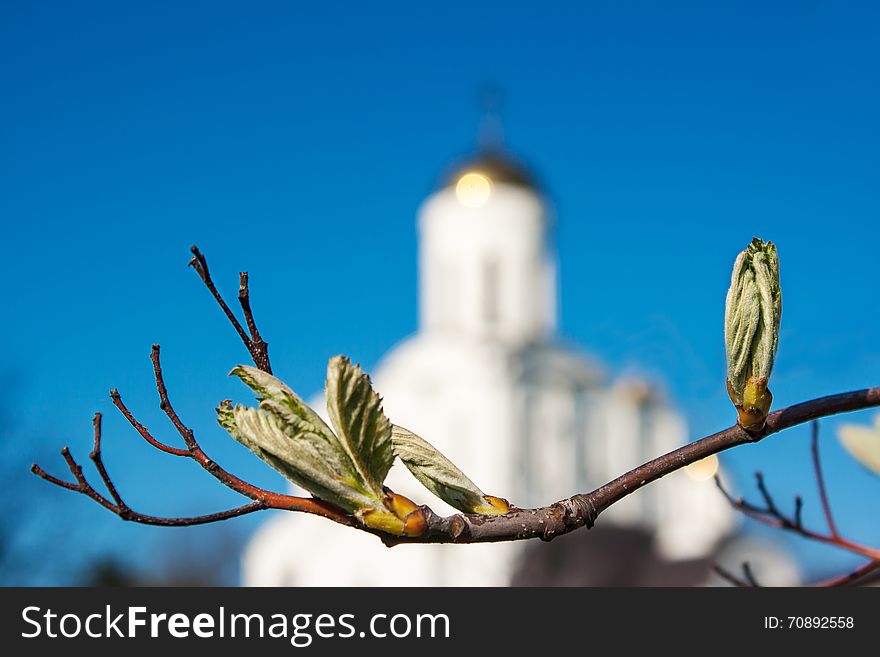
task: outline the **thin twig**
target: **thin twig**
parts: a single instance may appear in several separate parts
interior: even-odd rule
[[[857,583],[869,574],[876,572],[880,569],[880,559],[876,559],[868,562],[861,566],[845,574],[814,583],[810,586],[824,588],[841,587]]]
[[[832,512],[822,471],[818,442],[819,434],[819,424],[817,420],[811,421],[811,451],[813,464],[821,502],[826,521],[830,531],[831,536],[838,537],[839,533]]]
[[[762,472],[755,472],[756,483],[757,487],[765,502],[767,511],[772,515],[777,516],[781,516],[765,484],[764,478]]]
[[[742,588],[747,588],[751,587],[751,584],[743,579],[735,575],[721,566],[717,564],[713,566],[714,572],[718,574],[722,578],[730,583],[734,586]]]
[[[720,480],[716,475],[715,482],[718,487],[732,506],[747,516],[772,527],[790,531],[803,537],[814,541],[835,546],[848,551],[873,559],[880,559],[880,550],[864,545],[855,542],[838,535],[824,534],[807,529],[799,521],[797,516],[793,519],[786,516],[774,507],[760,507],[750,503],[742,498],[733,498],[722,485]]]
[[[257,328],[250,305],[250,301],[247,272],[240,272],[238,300],[241,306],[250,335],[245,330],[217,289],[210,274],[206,258],[195,245],[190,248],[193,256],[189,263],[196,271],[240,337],[255,363],[256,367],[268,373],[272,373],[268,352],[268,344],[262,338]]]
[[[238,298],[251,338],[249,350],[257,368],[271,374],[272,370],[268,353],[268,343],[264,341],[257,327],[250,304],[250,297],[248,281],[248,272],[240,272],[239,294]]]
[[[744,561],[741,566],[745,580],[749,583],[749,585],[756,588],[760,588],[761,586],[756,579],[750,564],[748,561]]]
[[[196,271],[221,308],[224,313],[239,335],[246,347],[250,351],[252,347],[250,338],[223,298],[218,291],[211,277],[206,259],[197,246],[193,245],[191,249],[193,256],[189,263]]]
[[[165,384],[160,361],[160,346],[153,343],[150,358],[153,366],[155,381],[160,400],[160,408],[167,416],[183,439],[190,453],[198,448],[192,430],[186,427],[173,408],[169,400],[167,389]]]
[[[801,528],[803,527],[802,517],[803,503],[803,498],[799,495],[794,498],[795,500],[794,523],[796,527]]]
[[[115,388],[110,391],[110,396],[113,403],[136,431],[152,446],[161,451],[175,456],[190,457],[191,455],[189,450],[172,447],[154,438],[146,427],[137,420],[125,405],[122,400],[119,391]]]
[[[62,480],[47,473],[36,464],[32,464],[32,472],[47,481],[63,488],[83,494],[115,514],[124,520],[143,524],[169,526],[188,526],[216,522],[267,508],[264,502],[256,500],[246,505],[215,513],[200,516],[168,518],[148,515],[134,511],[122,500],[104,465],[101,451],[102,417],[100,413],[96,413],[93,421],[94,429],[94,446],[89,456],[113,499],[112,502],[95,490],[83,474],[81,466],[77,463],[67,447],[63,448],[61,453],[75,479],[75,483]]]
[[[42,470],[38,465],[34,464],[31,469],[34,474],[47,481],[58,486],[83,494],[91,498],[124,520],[141,524],[161,526],[189,526],[216,522],[262,510],[267,507],[260,502],[253,501],[245,505],[224,511],[200,516],[188,517],[157,517],[139,513],[132,510],[126,505],[113,504],[94,490],[88,483],[84,485],[65,481],[51,475]]]
[[[160,358],[160,345],[153,345],[151,356],[156,385],[160,398],[160,406],[186,443],[189,456],[195,460],[199,465],[226,486],[247,497],[261,501],[270,508],[301,511],[324,516],[344,524],[350,524],[354,521],[350,516],[336,506],[318,499],[287,495],[266,490],[249,483],[226,471],[207,455],[196,440],[193,431],[186,426],[179,417],[171,404],[164,379]]]
[[[103,463],[101,451],[101,441],[102,431],[101,427],[102,415],[98,411],[93,418],[94,432],[94,440],[93,449],[89,456],[96,468],[107,489],[117,506],[122,507],[126,506],[109,476]]]
[[[135,418],[126,406],[117,390],[111,390],[111,398],[114,404],[137,432],[151,445],[164,453],[190,458],[229,488],[251,499],[251,503],[225,511],[197,517],[158,517],[135,512],[125,504],[112,481],[103,463],[101,449],[101,413],[96,414],[94,421],[94,446],[90,456],[113,501],[100,494],[89,484],[80,467],[66,446],[61,453],[75,479],[75,483],[65,481],[47,473],[35,463],[32,467],[34,474],[58,486],[84,494],[123,519],[150,525],[183,526],[214,522],[265,509],[272,508],[317,514],[347,525],[355,522],[349,515],[337,507],[321,500],[277,493],[260,488],[242,480],[223,469],[206,454],[196,440],[194,434],[179,417],[170,402],[162,371],[159,345],[153,345],[151,359],[160,399],[160,406],[186,443],[187,449],[174,448],[154,438],[147,428]]]

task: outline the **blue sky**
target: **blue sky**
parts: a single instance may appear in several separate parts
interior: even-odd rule
[[[6,1],[0,9],[0,209],[5,286],[0,363],[4,384],[6,461],[17,473],[35,458],[61,472],[55,448],[68,443],[82,458],[88,453],[91,413],[105,412],[107,461],[129,498],[144,511],[173,514],[212,511],[235,500],[195,467],[149,452],[112,412],[106,392],[115,385],[150,426],[163,427],[150,381],[149,344],[161,342],[173,400],[210,450],[261,484],[279,486],[281,480],[241,452],[212,422],[215,403],[241,392],[224,374],[247,356],[187,264],[190,243],[202,247],[224,292],[234,295],[239,268],[251,271],[254,304],[279,374],[301,392],[320,388],[327,356],[343,351],[369,368],[416,325],[415,212],[449,162],[473,148],[482,87],[490,82],[504,90],[503,118],[508,146],[535,169],[556,209],[563,336],[585,345],[615,373],[640,373],[660,382],[686,415],[695,438],[733,421],[724,390],[723,303],[732,260],[754,234],[779,246],[785,302],[780,350],[772,386],[778,407],[815,396],[877,384],[880,365],[877,292],[880,201],[880,47],[876,38],[880,13],[876,3],[590,2],[556,6],[537,3],[251,3],[193,2],[64,3]],[[44,524],[74,517],[67,541],[84,558],[108,553],[149,563],[164,530],[125,525],[88,502],[25,477],[18,490],[40,503]],[[765,472],[781,501],[803,492],[808,522],[819,522],[804,428],[725,455],[723,462],[747,491],[755,468]],[[824,423],[829,484],[842,526],[860,539],[880,543],[868,500],[880,493],[880,482],[849,462],[833,439],[835,420]],[[855,563],[847,556],[791,541],[808,568],[818,573]],[[52,554],[40,532],[30,529],[18,538]],[[250,531],[259,519],[238,519],[236,531]],[[208,528],[181,530],[214,537]],[[869,421],[865,412],[846,421]]]

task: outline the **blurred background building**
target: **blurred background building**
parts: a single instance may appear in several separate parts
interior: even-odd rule
[[[416,334],[395,345],[372,374],[391,420],[418,433],[444,452],[486,491],[522,507],[542,506],[577,492],[587,491],[648,460],[682,445],[688,436],[684,420],[646,380],[610,378],[586,352],[560,338],[557,332],[557,292],[552,210],[531,172],[504,150],[498,138],[484,138],[477,154],[453,166],[419,210],[419,328]],[[498,544],[471,546],[403,546],[389,550],[373,537],[303,514],[279,514],[257,531],[244,556],[243,582],[250,585],[471,585],[542,584],[699,584],[708,581],[712,562],[732,531],[734,515],[713,484],[719,461],[714,456],[639,491],[603,514],[598,528],[573,541],[567,536],[550,545]],[[398,462],[390,474],[390,487],[445,514],[456,511],[428,494]],[[323,411],[325,399],[318,395],[311,405]],[[614,270],[595,285],[612,284]],[[784,581],[792,569],[773,568]]]

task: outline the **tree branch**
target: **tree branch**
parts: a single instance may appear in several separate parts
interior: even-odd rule
[[[246,332],[217,289],[210,274],[206,258],[194,244],[191,248],[193,256],[189,263],[196,271],[240,337],[254,361],[256,367],[268,373],[272,373],[268,352],[268,344],[262,338],[257,328],[250,305],[248,282],[248,272],[240,272],[238,297],[250,334]]]
[[[463,513],[441,518],[428,507],[422,507],[427,519],[427,531],[420,537],[391,536],[365,527],[336,507],[320,500],[276,493],[249,484],[223,469],[202,450],[190,429],[184,425],[170,403],[161,370],[158,345],[154,345],[151,356],[160,396],[160,405],[187,444],[187,450],[173,448],[155,439],[143,425],[137,422],[124,405],[118,392],[113,396],[114,403],[146,441],[164,452],[191,458],[223,484],[268,508],[311,513],[378,535],[388,546],[403,543],[472,543],[510,541],[537,538],[547,540],[585,526],[592,527],[600,513],[620,500],[651,482],[706,457],[737,446],[757,442],[780,431],[821,417],[880,405],[880,387],[824,397],[776,411],[769,416],[764,430],[756,435],[750,434],[737,425],[677,449],[644,464],[589,493],[579,494],[539,509],[515,509],[500,517]],[[774,509],[760,508],[741,500],[735,500],[722,488],[729,501],[746,514],[770,525],[793,531],[817,541],[832,544],[874,559],[880,559],[880,551],[837,537],[823,535],[806,529]],[[81,471],[65,448],[63,453],[78,483],[74,484],[51,476],[34,464],[33,471],[51,483],[85,494],[118,515],[115,505],[95,492],[85,481]],[[143,517],[149,519],[148,524],[186,524],[190,519]],[[238,513],[254,511],[256,507]]]
[[[249,288],[248,283],[248,272],[239,272],[240,279],[238,299],[243,312],[251,339],[251,347],[249,350],[256,367],[268,373],[272,373],[268,352],[268,344],[262,339],[254,319],[250,304]]]
[[[539,509],[515,509],[502,516],[463,514],[441,517],[425,506],[421,507],[426,519],[426,532],[419,537],[397,537],[367,528],[335,506],[314,498],[305,498],[268,491],[243,481],[220,467],[202,449],[192,433],[172,408],[162,374],[158,345],[153,345],[151,356],[161,407],[184,441],[186,448],[176,448],[158,440],[128,411],[116,390],[111,391],[111,399],[136,431],[152,446],[167,454],[190,458],[226,486],[253,500],[251,504],[230,511],[198,518],[158,518],[135,514],[122,503],[102,465],[98,469],[113,498],[113,502],[99,494],[86,482],[81,470],[65,448],[62,453],[77,482],[73,483],[53,477],[34,464],[33,472],[55,485],[85,494],[122,517],[152,524],[192,524],[217,520],[265,508],[311,513],[378,535],[388,546],[403,543],[473,543],[521,540],[535,538],[548,540],[582,527],[592,527],[598,516],[606,509],[649,483],[699,460],[737,446],[754,443],[785,429],[819,418],[880,405],[880,387],[828,396],[788,407],[770,414],[763,429],[755,433],[746,432],[738,424],[656,458],[622,475],[589,493],[581,493]],[[193,245],[191,263],[241,338],[257,367],[271,374],[267,343],[262,340],[251,312],[247,273],[240,273],[239,300],[249,332],[245,330],[216,289],[203,254]],[[764,513],[769,523],[811,535],[800,524],[800,504],[796,506],[795,521],[787,519],[771,504],[764,510],[739,501],[753,513]],[[851,543],[848,548],[875,559],[880,558],[880,553]],[[816,538],[843,546],[845,540],[834,537]],[[100,463],[99,440],[96,436],[95,463]]]
[[[762,587],[755,577],[749,561],[744,561],[740,566],[744,577],[741,578],[728,571],[721,566],[717,564],[713,566],[713,570],[721,577],[726,580],[734,586],[744,588],[758,588]]]
[[[871,558],[869,562],[850,572],[812,584],[817,587],[832,587],[848,585],[857,582],[867,575],[880,569],[880,551],[851,541],[841,536],[835,524],[823,476],[818,448],[819,424],[814,418],[811,423],[811,450],[814,473],[818,486],[823,511],[830,533],[826,535],[804,528],[802,520],[803,501],[799,495],[795,499],[795,508],[793,517],[789,517],[780,512],[766,486],[763,476],[759,471],[755,473],[757,486],[764,502],[764,507],[757,506],[746,501],[742,498],[734,499],[722,485],[719,477],[715,476],[715,483],[723,495],[735,509],[752,518],[774,527],[793,532],[807,539],[835,546]],[[740,580],[717,565],[716,572],[736,586],[749,585],[757,586],[748,564],[744,563],[742,568],[747,580]]]
[[[94,446],[90,457],[112,498],[112,502],[92,488],[66,446],[61,453],[75,479],[75,483],[62,480],[47,473],[35,463],[32,467],[33,473],[58,486],[84,494],[123,519],[153,525],[182,526],[215,522],[255,511],[272,508],[316,514],[346,525],[355,525],[355,520],[338,507],[318,499],[301,497],[268,491],[242,480],[223,469],[205,453],[195,438],[194,433],[180,419],[170,402],[161,367],[159,345],[153,345],[151,355],[157,390],[160,398],[160,406],[183,439],[187,449],[176,448],[154,438],[148,429],[136,419],[126,406],[117,390],[111,390],[111,400],[131,425],[150,445],[167,454],[190,458],[226,486],[253,501],[249,504],[219,513],[194,517],[157,517],[134,512],[124,503],[103,464],[101,450],[101,413],[96,414],[94,420]]]
[[[89,457],[94,463],[113,500],[112,502],[95,490],[83,475],[81,466],[77,463],[67,447],[62,448],[61,453],[75,479],[75,483],[62,480],[47,473],[36,464],[32,464],[32,473],[56,485],[85,495],[124,520],[143,524],[165,526],[188,526],[215,522],[261,510],[267,508],[263,502],[255,500],[248,504],[221,512],[201,516],[168,518],[148,515],[134,511],[123,501],[107,472],[102,460],[101,447],[101,425],[102,417],[100,413],[96,413],[93,420],[94,428],[94,447]]]
[[[880,560],[880,550],[854,542],[837,534],[824,534],[805,528],[800,519],[800,505],[796,505],[796,514],[794,518],[789,517],[779,511],[773,504],[772,499],[766,491],[760,473],[756,473],[756,477],[762,490],[762,495],[765,501],[765,507],[760,507],[740,498],[734,498],[722,485],[719,478],[715,478],[716,485],[731,505],[745,515],[767,525],[794,533],[810,540],[834,546],[869,558],[873,560]]]
[[[744,579],[739,577],[716,563],[713,567],[714,572],[733,586],[740,588],[750,588],[751,584]]]
[[[841,587],[857,583],[868,575],[880,570],[880,559],[870,561],[848,573],[814,583],[810,586],[825,588]]]
[[[644,464],[620,476],[592,492],[577,495],[540,509],[518,509],[502,516],[487,516],[460,514],[442,518],[426,510],[428,517],[428,531],[421,537],[394,537],[394,542],[464,542],[468,543],[518,540],[533,538],[548,540],[581,527],[591,527],[601,512],[642,487],[668,474],[709,456],[738,446],[758,442],[785,429],[826,416],[873,407],[880,405],[880,386],[824,397],[794,405],[771,413],[763,430],[756,434],[747,433],[738,424],[677,449]]]
[[[813,465],[823,511],[832,537],[839,537],[839,533],[833,517],[824,479],[822,471],[818,445],[819,431],[819,423],[815,419],[811,424],[811,450]]]

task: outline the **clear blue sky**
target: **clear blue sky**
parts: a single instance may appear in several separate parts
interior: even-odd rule
[[[370,368],[392,344],[416,328],[415,212],[445,166],[473,146],[481,86],[490,81],[504,90],[503,116],[509,147],[535,168],[557,210],[563,335],[585,345],[615,373],[640,372],[662,383],[687,416],[695,438],[733,421],[723,387],[722,306],[733,257],[756,234],[779,246],[785,302],[780,352],[772,386],[777,405],[878,383],[880,368],[877,295],[880,203],[880,6],[867,2],[732,2],[436,3],[6,2],[0,8],[0,210],[5,293],[0,360],[4,389],[6,461],[17,473],[35,459],[61,473],[56,448],[66,443],[85,459],[93,411],[105,412],[107,462],[133,503],[146,512],[180,514],[213,511],[235,500],[192,465],[154,454],[121,424],[105,393],[114,385],[157,432],[170,436],[155,403],[147,356],[151,342],[161,342],[173,399],[211,452],[264,485],[283,485],[214,427],[214,404],[242,392],[224,374],[247,356],[187,264],[189,244],[201,245],[224,292],[234,295],[239,268],[251,271],[254,304],[279,374],[303,393],[320,388],[327,356],[343,351]],[[50,548],[35,530],[21,533],[47,555],[61,543],[87,557],[109,553],[145,561],[164,540],[163,530],[125,525],[87,501],[26,477],[18,486],[26,499],[38,500],[45,522],[73,518],[79,523]],[[723,462],[749,493],[751,470],[764,470],[782,503],[803,492],[808,522],[819,522],[804,428],[725,456]],[[843,527],[866,541],[880,542],[880,527],[871,519],[880,484],[846,459],[825,423],[829,483]],[[847,557],[791,542],[814,573],[855,563]],[[237,528],[249,532],[257,519],[240,519]],[[214,537],[209,528],[179,531]]]

